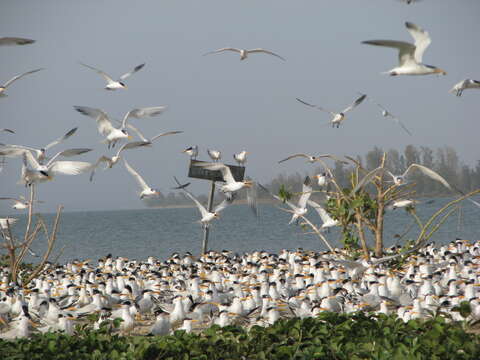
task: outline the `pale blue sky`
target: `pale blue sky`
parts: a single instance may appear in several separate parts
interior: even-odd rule
[[[405,145],[453,146],[464,161],[472,166],[478,158],[478,104],[480,92],[471,91],[458,98],[447,92],[455,83],[467,77],[479,78],[480,51],[478,45],[480,5],[479,0],[427,0],[408,6],[393,0],[269,1],[65,1],[2,1],[0,16],[0,36],[21,36],[34,38],[38,42],[30,46],[0,48],[2,82],[19,73],[40,67],[46,70],[20,80],[8,89],[9,98],[0,99],[0,126],[16,129],[16,135],[1,134],[0,142],[39,146],[79,125],[79,132],[56,151],[68,147],[93,147],[96,151],[77,159],[92,162],[107,151],[93,121],[76,113],[72,105],[100,107],[117,119],[132,107],[168,105],[169,109],[162,117],[135,121],[149,136],[163,130],[185,130],[184,134],[161,139],[153,148],[125,153],[128,160],[152,186],[166,192],[172,185],[172,176],[186,178],[188,160],[181,150],[190,145],[199,144],[203,159],[207,147],[221,150],[229,163],[233,153],[245,149],[250,152],[247,173],[255,179],[267,181],[280,172],[306,171],[311,168],[300,160],[278,165],[277,160],[296,152],[362,155],[374,146],[403,149]],[[59,176],[51,183],[40,185],[39,198],[49,202],[42,209],[49,210],[62,202],[67,210],[142,208],[133,180],[122,165],[107,172],[99,172],[95,182],[89,184],[87,175],[71,177]],[[424,57],[424,62],[446,69],[448,76],[390,77],[380,74],[396,65],[397,55],[394,50],[362,45],[362,40],[381,39],[412,41],[404,26],[405,21],[415,22],[430,33],[433,42]],[[308,108],[295,101],[296,97],[336,110],[343,108],[357,97],[357,91],[369,94],[399,116],[415,135],[411,138],[393,123],[382,119],[373,104],[364,103],[352,112],[339,130],[323,125],[330,118],[327,114]],[[146,67],[128,80],[129,90],[106,92],[101,77],[79,65],[80,60],[117,76],[145,61]],[[282,55],[287,62],[265,55],[252,56],[242,63],[234,53],[202,57],[202,53],[226,46],[245,48],[265,47]],[[10,160],[0,177],[2,197],[24,194],[24,188],[16,183],[19,177],[21,160]],[[207,192],[207,183],[195,181],[194,192]],[[8,213],[8,204],[1,203],[0,211]]]

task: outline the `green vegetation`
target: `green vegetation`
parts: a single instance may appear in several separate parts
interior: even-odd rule
[[[444,317],[438,316],[425,320],[412,320],[406,323],[394,316],[377,315],[360,313],[350,314],[322,313],[319,317],[315,318],[282,320],[267,328],[255,326],[248,330],[235,326],[221,327],[213,326],[197,334],[176,331],[173,335],[160,337],[148,336],[128,336],[112,335],[107,326],[97,331],[78,328],[77,336],[69,336],[58,333],[36,335],[32,338],[9,342],[0,340],[0,359],[173,359],[244,360],[268,359],[480,359],[480,336],[465,331],[465,322],[447,322]]]

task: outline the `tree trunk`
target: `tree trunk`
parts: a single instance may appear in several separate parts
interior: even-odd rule
[[[377,202],[378,206],[377,211],[376,225],[375,236],[375,255],[378,259],[383,256],[383,238],[384,216],[384,205],[385,207],[384,201],[383,194],[378,197]]]
[[[370,256],[368,247],[366,241],[364,230],[362,224],[361,215],[358,209],[356,212],[356,224],[362,248],[363,251],[367,260],[370,260]]]

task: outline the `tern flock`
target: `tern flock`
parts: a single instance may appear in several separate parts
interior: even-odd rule
[[[224,326],[237,322],[247,326],[272,324],[281,317],[300,316],[314,316],[322,311],[349,312],[368,309],[384,313],[396,312],[404,320],[427,316],[429,311],[449,310],[463,299],[470,301],[473,308],[472,317],[480,318],[479,284],[480,244],[457,241],[437,249],[431,245],[413,249],[419,253],[404,271],[393,271],[381,265],[389,260],[398,257],[395,247],[386,251],[391,254],[379,259],[352,261],[342,250],[320,253],[302,250],[290,251],[284,250],[278,255],[260,251],[239,255],[212,251],[198,257],[175,254],[163,262],[151,257],[144,262],[109,255],[98,260],[97,267],[77,260],[63,265],[51,266],[27,289],[8,282],[8,268],[0,268],[0,337],[9,339],[30,336],[32,323],[43,332],[61,330],[73,335],[73,324],[81,321],[84,316],[93,313],[101,314],[99,321],[119,317],[123,320],[119,329],[126,333],[137,331],[155,334],[168,334],[176,327],[190,332],[196,322],[205,326],[213,323]],[[167,131],[149,138],[129,122],[162,114],[167,106],[132,109],[125,114],[122,121],[113,120],[105,111],[85,106],[74,106],[75,111],[96,121],[97,129],[109,149],[113,149],[119,142],[123,143],[112,156],[102,155],[95,163],[58,160],[91,152],[89,148],[75,148],[63,150],[50,157],[46,151],[65,142],[76,133],[77,127],[41,148],[0,143],[0,156],[21,158],[23,162],[20,183],[29,186],[51,180],[57,175],[77,175],[90,172],[90,182],[101,163],[107,170],[119,162],[124,151],[149,146],[160,137],[182,133],[182,131]],[[364,44],[398,49],[399,65],[386,72],[389,76],[447,74],[443,69],[422,63],[423,54],[432,41],[427,31],[408,21],[405,25],[415,43],[390,40],[367,40]],[[219,190],[225,197],[213,210],[209,210],[175,178],[177,189],[195,204],[201,215],[200,223],[206,227],[235,200],[238,190],[258,187],[270,193],[263,185],[250,180],[235,181],[229,166],[221,163],[222,153],[208,148],[207,152],[213,163],[196,161],[197,166],[222,173],[224,183]],[[310,199],[313,189],[311,178],[306,176],[297,205],[274,194],[270,195],[287,205],[292,215],[290,223],[297,223],[311,206],[322,220],[321,231],[338,225],[338,220],[332,218],[322,205]],[[339,113],[297,98],[300,103],[331,114],[332,118],[328,123],[337,128],[343,123],[346,114],[368,99],[380,109],[383,117],[392,119],[408,134],[413,135],[395,115],[364,93]],[[396,186],[405,185],[409,174],[416,170],[452,189],[441,175],[419,164],[411,164],[403,174],[397,176],[385,169],[374,169],[363,178],[352,191],[358,191],[381,172],[388,174]],[[107,83],[105,89],[113,92],[127,88],[124,81],[145,67],[144,63],[136,66],[116,80],[105,72],[89,65],[79,63],[102,76]],[[153,200],[159,195],[124,158],[123,165],[138,183],[140,200]],[[244,61],[252,54],[267,54],[286,61],[284,57],[264,48],[246,49],[224,47],[203,55],[237,52]],[[326,159],[349,163],[330,154],[312,155],[298,153],[287,157],[278,163],[301,157],[312,163],[322,163]],[[449,90],[458,97],[467,89],[480,89],[480,81],[465,78]],[[13,210],[25,210],[31,204],[22,196],[2,196],[0,200],[11,201]],[[32,45],[36,40],[13,37],[2,37],[0,46]],[[5,90],[16,81],[43,69],[36,69],[14,76],[0,87],[0,97],[6,97]],[[329,184],[330,174],[326,172],[313,176],[321,190]],[[404,198],[389,205],[389,209],[409,206],[418,202]],[[244,150],[232,156],[239,166],[245,166],[248,152]],[[197,144],[183,150],[194,161],[200,152]],[[1,218],[0,225],[1,232],[16,222],[16,218]],[[15,134],[14,130],[4,128],[0,133]],[[128,142],[134,133],[140,140]],[[420,0],[399,0],[409,4]],[[246,196],[253,197],[256,191],[249,191]]]

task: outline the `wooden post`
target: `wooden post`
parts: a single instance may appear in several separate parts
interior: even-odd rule
[[[211,185],[210,192],[208,200],[207,210],[210,212],[212,211],[213,203],[215,188],[215,181],[211,181]],[[202,246],[202,254],[206,254],[208,246],[209,229],[209,225],[204,228],[204,234]]]

